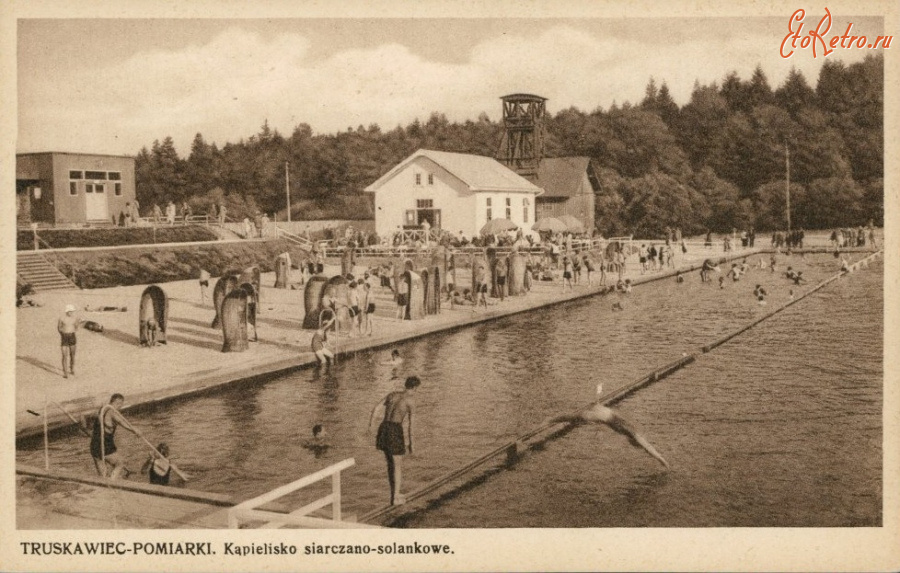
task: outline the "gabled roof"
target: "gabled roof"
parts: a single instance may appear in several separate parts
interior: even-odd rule
[[[553,198],[566,198],[575,196],[578,192],[579,188],[586,171],[594,192],[598,192],[600,188],[599,183],[592,167],[590,157],[561,157],[559,158],[542,158],[538,167],[535,182],[546,191],[542,197],[546,199]]]
[[[365,191],[372,192],[376,191],[416,159],[422,157],[429,159],[453,175],[474,191],[501,191],[522,192],[538,194],[542,193],[542,189],[492,158],[484,156],[419,149],[366,188]]]

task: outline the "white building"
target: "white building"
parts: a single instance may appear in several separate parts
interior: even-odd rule
[[[376,233],[383,237],[401,229],[420,229],[426,220],[432,229],[442,229],[457,235],[460,231],[467,237],[477,236],[481,228],[491,219],[510,219],[527,234],[532,234],[531,227],[535,221],[535,198],[544,191],[491,157],[420,149],[404,160],[364,190],[375,194],[375,217]]]

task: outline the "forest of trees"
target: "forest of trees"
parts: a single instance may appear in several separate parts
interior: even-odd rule
[[[796,70],[774,91],[759,66],[748,81],[732,73],[712,85],[695,84],[689,103],[680,108],[671,98],[667,85],[650,80],[643,101],[586,112],[573,107],[546,118],[545,156],[589,156],[599,169],[602,191],[597,201],[597,228],[607,236],[632,233],[638,236],[657,236],[666,226],[681,227],[688,234],[753,227],[761,231],[785,228],[785,149],[790,148],[791,226],[812,229],[865,224],[870,220],[883,226],[883,56],[871,54],[862,62],[847,66],[837,60],[826,60],[814,87]],[[225,201],[230,215],[239,218],[258,209],[285,217],[285,162],[289,162],[293,219],[373,218],[372,199],[361,190],[418,148],[496,156],[502,127],[484,114],[472,122],[452,123],[437,111],[426,120],[384,131],[374,124],[334,134],[314,135],[307,124],[298,124],[288,137],[264,124],[257,135],[219,147],[196,134],[187,158],[180,158],[170,136],[140,151],[136,158],[136,186],[141,205],[189,200],[195,211],[204,212],[211,202]]]

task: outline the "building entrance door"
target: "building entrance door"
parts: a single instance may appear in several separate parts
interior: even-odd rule
[[[436,230],[441,228],[441,210],[437,209],[419,209],[417,214],[418,218],[418,225],[421,226],[423,222],[427,220],[431,228]]]
[[[101,183],[87,183],[85,186],[86,214],[86,221],[109,221],[109,214],[108,201],[105,184]]]

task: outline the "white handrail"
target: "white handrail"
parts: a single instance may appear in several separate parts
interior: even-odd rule
[[[342,521],[340,472],[355,465],[355,459],[349,458],[261,495],[242,502],[228,510],[228,527],[233,529],[239,527],[241,521],[261,521],[266,522],[265,528],[276,528],[285,525],[294,525],[311,528],[344,528],[373,527],[368,525]],[[259,509],[259,507],[329,477],[332,478],[332,492],[290,513],[278,513]],[[332,504],[332,520],[310,517],[309,514]]]

